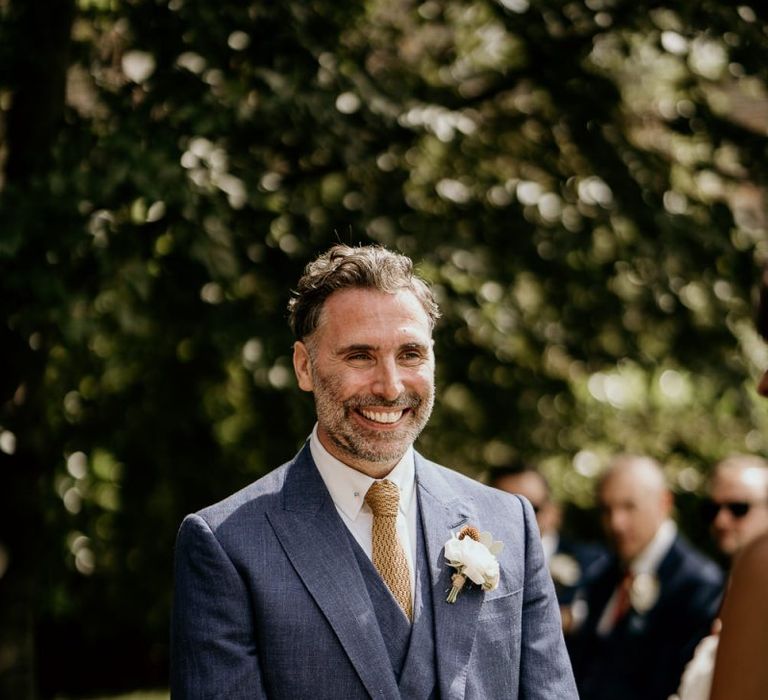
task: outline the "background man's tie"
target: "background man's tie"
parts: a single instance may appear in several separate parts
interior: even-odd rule
[[[631,570],[627,570],[624,575],[618,586],[616,602],[612,619],[612,627],[614,627],[622,621],[629,611],[631,607],[631,598],[630,593],[634,579],[634,575]]]
[[[398,512],[399,492],[397,485],[388,480],[373,482],[365,497],[365,501],[373,513],[372,550],[372,558],[374,565],[393,594],[408,618],[412,620],[412,608],[410,574],[403,548],[397,536],[396,521]]]

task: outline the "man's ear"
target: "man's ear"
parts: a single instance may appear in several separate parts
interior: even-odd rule
[[[662,508],[665,514],[668,516],[672,513],[675,505],[674,496],[672,492],[668,489],[665,489],[662,494]]]
[[[296,341],[293,347],[293,364],[299,387],[303,390],[309,392],[313,391],[313,386],[312,371],[309,351],[304,342]]]

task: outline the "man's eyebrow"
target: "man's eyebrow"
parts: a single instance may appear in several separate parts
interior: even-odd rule
[[[429,349],[429,345],[423,343],[417,342],[404,343],[404,344],[400,346],[399,350],[416,350],[425,351]]]
[[[379,350],[379,346],[371,344],[359,343],[357,344],[352,344],[338,348],[335,352],[335,354],[340,355],[357,352],[375,351]],[[409,350],[415,350],[426,351],[430,348],[427,344],[413,341],[411,342],[404,343],[398,347],[398,351]]]
[[[361,343],[359,344],[352,344],[338,348],[334,354],[341,355],[353,352],[374,351],[379,347],[371,344],[365,344]]]

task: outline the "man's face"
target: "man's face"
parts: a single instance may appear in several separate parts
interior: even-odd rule
[[[622,470],[608,476],[601,486],[598,496],[604,528],[621,560],[627,563],[640,554],[651,541],[671,510],[671,496],[668,491],[660,489],[656,486],[650,487],[642,473],[634,470]]]
[[[710,485],[709,493],[713,506],[714,518],[711,523],[711,531],[718,547],[726,555],[731,557],[755,537],[768,530],[768,497],[765,474],[757,467],[734,466],[718,467]]]
[[[297,342],[294,347],[294,364],[300,388],[314,393],[318,422],[318,437],[325,448],[340,461],[374,478],[380,478],[388,474],[420,433],[430,417],[434,399],[434,359],[429,318],[413,292],[403,290],[392,294],[366,289],[346,289],[332,294],[324,303],[319,326],[305,342]]]
[[[550,499],[546,486],[540,477],[535,473],[527,471],[516,474],[505,474],[497,478],[493,485],[497,488],[512,493],[521,494],[530,501],[534,508],[540,532],[543,535],[556,533],[559,526],[560,515],[558,507]]]

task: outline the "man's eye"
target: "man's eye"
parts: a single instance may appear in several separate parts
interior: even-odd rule
[[[421,361],[423,357],[422,353],[418,351],[409,351],[401,354],[401,359],[405,362],[409,363],[413,363]]]
[[[347,359],[350,361],[355,362],[365,361],[370,359],[370,356],[366,353],[354,353],[356,354],[349,355]]]

